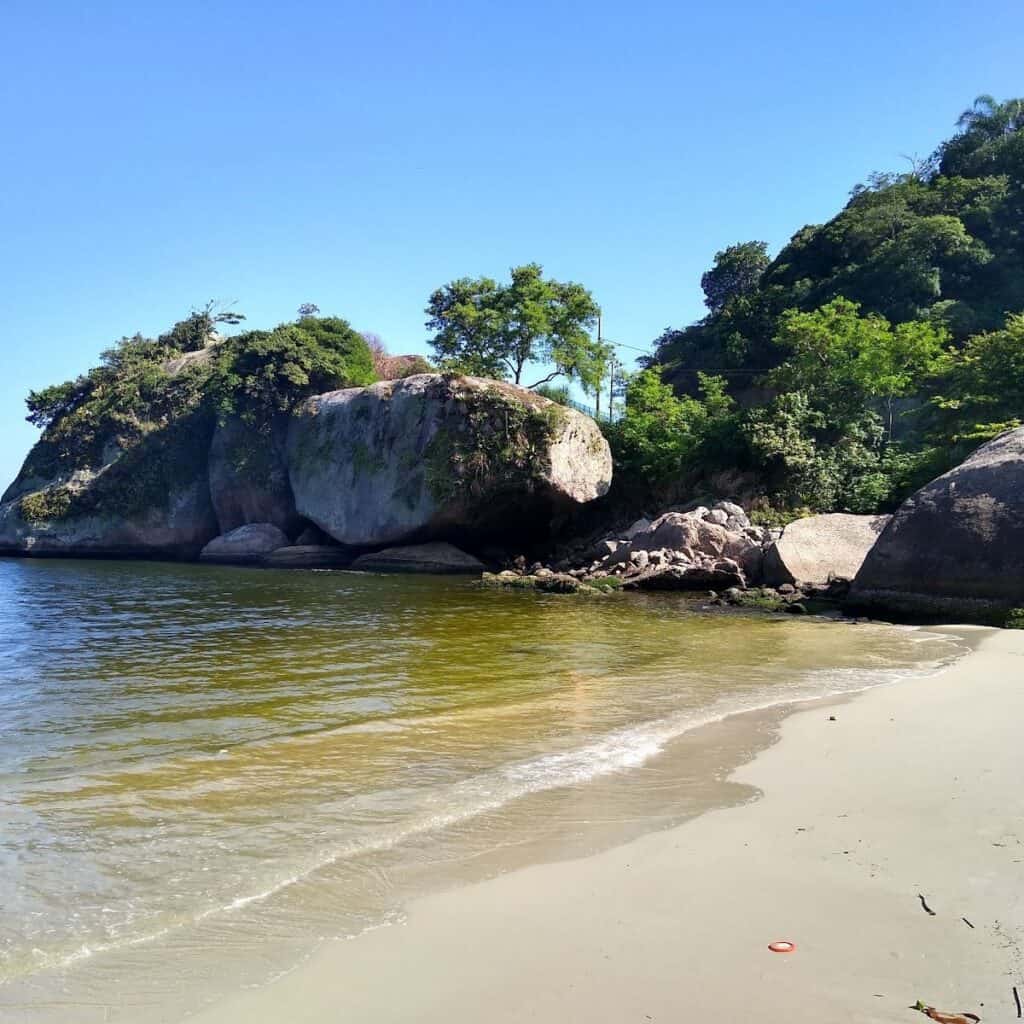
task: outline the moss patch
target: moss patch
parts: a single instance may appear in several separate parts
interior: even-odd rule
[[[386,467],[386,463],[381,452],[372,450],[365,442],[355,442],[351,449],[350,456],[355,476],[370,475],[375,475],[383,471]]]
[[[72,507],[73,494],[67,487],[57,486],[25,495],[19,500],[18,508],[20,515],[27,523],[36,524],[63,520],[67,517]]]
[[[96,477],[89,486],[74,494],[68,513],[68,518],[97,514],[108,514],[134,518],[142,516],[155,509],[166,509],[172,494],[204,477],[207,471],[207,455],[213,431],[213,417],[200,411],[149,434]]]
[[[517,394],[507,394],[498,386],[476,391],[459,391],[456,384],[453,395],[459,415],[450,417],[448,423],[436,432],[424,452],[427,486],[439,505],[448,502],[465,488],[476,498],[511,488],[530,489],[538,477],[550,470],[550,447],[564,429],[568,418],[567,410],[553,403],[522,402]]]

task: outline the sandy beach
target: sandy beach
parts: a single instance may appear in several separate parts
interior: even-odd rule
[[[272,985],[228,998],[195,1018],[204,1022],[463,1021],[902,1021],[922,1019],[909,1008],[916,1000],[1000,1022],[1017,1018],[1012,986],[1024,989],[1024,795],[1020,785],[1024,712],[1024,632],[964,631],[976,650],[938,675],[874,689],[842,704],[814,704],[784,720],[779,741],[732,776],[762,792],[759,798],[585,859],[532,867],[416,902],[409,909],[407,923],[328,945],[307,963]],[[777,955],[766,948],[775,940],[793,941],[796,951]]]

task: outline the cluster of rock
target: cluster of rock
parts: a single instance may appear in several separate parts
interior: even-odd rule
[[[282,567],[349,567],[374,571],[485,573],[485,564],[448,543],[453,538],[476,552],[525,540],[536,551],[558,516],[608,492],[612,470],[610,450],[597,425],[584,415],[506,382],[438,374],[422,374],[312,397],[293,414],[255,428],[237,420],[219,424],[197,418],[153,430],[132,450],[122,451],[114,438],[104,439],[96,463],[59,473],[46,458],[29,459],[0,502],[0,553],[170,557]],[[818,515],[772,530],[752,524],[742,508],[729,500],[665,513],[579,544],[544,564],[521,557],[487,580],[503,586],[530,586],[557,593],[619,589],[704,591],[723,604],[798,609],[819,598],[844,601],[851,611],[908,617],[995,621],[1024,604],[1024,431],[1023,427],[1006,432],[909,498],[893,516]]]
[[[186,558],[282,565],[338,565],[375,548],[464,538],[471,548],[501,533],[547,535],[554,515],[603,495],[610,485],[612,466],[608,444],[591,418],[507,382],[438,374],[423,374],[312,397],[292,416],[255,428],[235,419],[177,446],[173,464],[159,463],[173,483],[152,485],[158,455],[168,450],[167,439],[153,436],[151,456],[144,442],[133,455],[149,474],[128,473],[124,454],[114,448],[105,464],[73,475],[40,481],[23,472],[0,501],[0,553],[121,555]]]
[[[520,557],[502,572],[485,578],[491,584],[532,588],[553,593],[588,592],[594,590],[674,590],[700,592],[714,604],[799,612],[827,603],[833,606],[845,598],[851,581],[889,517],[828,514],[801,519],[780,530],[753,525],[740,505],[725,500],[683,511],[669,511],[653,519],[642,518],[625,529],[607,535],[549,566]]]
[[[783,583],[775,587],[766,585],[745,589],[732,587],[720,594],[713,592],[709,594],[709,604],[713,606],[728,606],[800,614],[816,611],[836,610],[848,595],[851,580],[843,577],[834,577],[825,583],[799,581],[795,583]]]
[[[618,577],[627,589],[677,589],[702,590],[746,586],[761,579],[765,547],[774,539],[767,529],[752,525],[743,509],[732,502],[720,501],[709,507],[701,506],[688,511],[669,511],[653,520],[640,519],[622,532],[605,537],[583,554],[582,563],[574,567],[563,562],[554,567],[584,581],[611,576]]]
[[[348,568],[358,571],[480,575],[485,569],[484,563],[445,541],[396,547],[362,554],[343,546],[317,542],[316,531],[306,530],[293,545],[287,536],[272,523],[256,523],[243,525],[209,542],[200,553],[200,561],[222,564],[253,565],[275,568]]]

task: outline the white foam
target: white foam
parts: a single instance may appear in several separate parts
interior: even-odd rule
[[[72,952],[50,958],[40,952],[47,968],[65,968],[99,953],[149,943],[176,930],[261,903],[331,865],[350,858],[387,850],[418,836],[447,828],[495,810],[526,796],[566,786],[582,784],[602,776],[638,768],[660,754],[669,743],[690,732],[740,714],[798,705],[859,692],[887,682],[934,673],[952,658],[901,669],[850,669],[816,672],[794,683],[780,695],[750,700],[721,700],[703,711],[687,710],[642,724],[619,729],[575,749],[553,753],[497,768],[425,794],[418,813],[368,839],[343,844],[257,891],[205,909],[152,932],[115,941],[82,946]],[[949,641],[958,652],[964,648],[952,637],[931,633],[919,639]]]

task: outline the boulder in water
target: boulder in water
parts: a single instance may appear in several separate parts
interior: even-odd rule
[[[286,547],[289,542],[287,537],[276,525],[269,523],[254,523],[244,525],[215,538],[204,547],[200,555],[201,560],[220,563],[249,564],[260,562],[265,556],[279,548]]]
[[[200,417],[183,417],[180,421],[151,432],[126,450],[111,441],[95,466],[80,467],[70,472],[47,466],[44,444],[37,444],[0,504],[0,554],[192,558],[219,532],[206,478],[206,452],[209,445],[209,425]]]
[[[798,519],[787,525],[780,536],[766,549],[764,563],[764,582],[771,586],[800,582],[824,584],[835,578],[852,579],[891,518],[886,515],[859,515],[832,513]]]
[[[262,558],[260,564],[270,568],[319,569],[344,569],[351,565],[354,555],[346,549],[335,545],[309,544],[297,544],[276,549]]]
[[[287,460],[297,511],[343,545],[370,546],[436,539],[456,534],[478,537],[515,534],[547,534],[554,513],[594,499],[608,491],[612,470],[610,450],[596,423],[588,417],[513,384],[471,377],[428,374],[320,395],[305,402],[289,427]]]
[[[920,489],[901,505],[867,556],[854,581],[847,603],[851,609],[899,616],[954,620],[996,620],[1010,608],[1024,605],[1024,427],[1015,428],[986,443],[960,465]]]
[[[473,556],[448,543],[436,542],[424,544],[388,548],[375,553],[365,554],[355,559],[351,566],[352,570],[378,572],[450,574],[481,574],[485,568],[484,564]]]
[[[258,523],[271,523],[290,536],[295,536],[302,528],[302,521],[296,512],[285,460],[287,420],[279,416],[259,429],[236,418],[219,425],[215,431],[210,447],[208,468],[210,492],[221,533],[226,534],[240,526]]]

